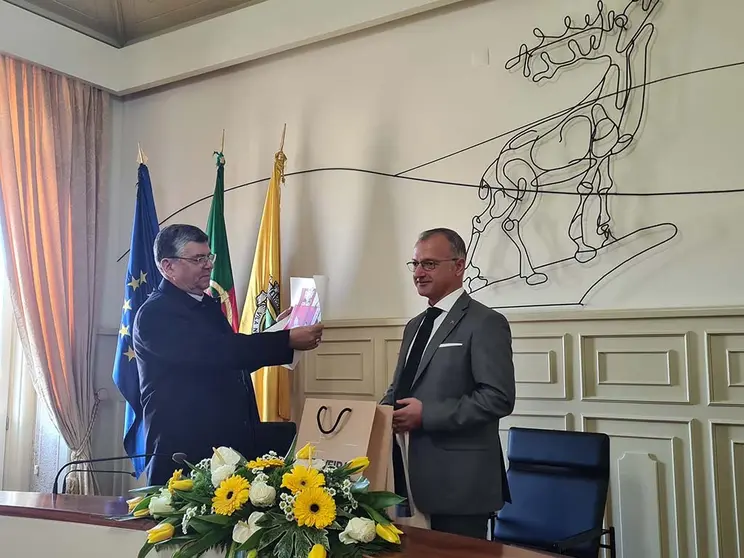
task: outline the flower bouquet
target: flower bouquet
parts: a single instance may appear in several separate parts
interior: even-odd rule
[[[368,457],[359,457],[339,467],[314,458],[314,447],[309,444],[295,453],[294,444],[284,459],[273,452],[250,461],[229,447],[216,448],[212,457],[194,465],[186,463],[191,470],[189,474],[177,469],[165,487],[155,486],[133,490],[138,495],[129,501],[129,514],[122,519],[153,518],[161,522],[147,532],[147,539],[138,556],[143,558],[152,550],[177,549],[172,558],[194,558],[213,548],[224,552],[227,558],[357,558],[399,550],[402,532],[391,521],[385,509],[403,502],[403,498],[389,492],[369,490],[369,481],[361,474],[369,465]]]

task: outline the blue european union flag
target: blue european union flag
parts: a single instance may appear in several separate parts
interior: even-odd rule
[[[138,183],[127,273],[125,279],[125,290],[123,308],[113,372],[113,380],[126,401],[123,446],[129,456],[145,453],[145,438],[138,369],[132,342],[132,329],[136,312],[161,281],[161,276],[155,264],[153,246],[159,228],[148,167],[144,164],[140,164],[138,170]],[[145,458],[132,459],[135,474],[139,477],[144,470],[146,462]]]

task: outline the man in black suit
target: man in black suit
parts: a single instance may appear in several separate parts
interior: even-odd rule
[[[260,420],[250,374],[261,367],[292,363],[295,350],[313,350],[321,341],[322,325],[249,335],[234,333],[221,309],[220,302],[206,294],[215,257],[210,251],[207,234],[192,225],[175,224],[163,228],[156,238],[154,248],[155,259],[164,279],[138,311],[133,328],[133,342],[138,365],[146,438],[146,452],[159,454],[149,459],[147,467],[148,484],[164,485],[177,467],[168,456],[183,451],[192,464],[211,456],[213,447],[226,446],[234,448],[250,460],[264,445],[256,439],[255,426]]]

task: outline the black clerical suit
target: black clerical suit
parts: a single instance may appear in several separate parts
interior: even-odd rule
[[[176,452],[186,453],[188,462],[195,463],[212,455],[212,447],[231,446],[250,460],[258,450],[254,427],[260,420],[250,376],[251,372],[265,366],[292,363],[293,351],[289,345],[289,331],[244,335],[234,333],[222,311],[218,301],[205,294],[201,302],[164,279],[136,314],[133,330],[133,342],[139,370],[141,402],[143,406],[147,453],[163,454],[150,459],[147,466],[148,484],[163,485],[178,466],[168,457]]]

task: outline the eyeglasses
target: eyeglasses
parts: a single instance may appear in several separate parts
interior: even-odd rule
[[[204,267],[207,263],[212,264],[216,261],[216,254],[210,253],[211,254],[196,256],[198,257],[184,257],[172,256],[168,259],[174,259],[185,260]]]
[[[452,259],[440,260],[424,260],[420,262],[414,260],[410,261],[406,264],[408,268],[411,272],[415,272],[418,266],[420,266],[426,271],[432,271],[438,267],[441,263],[453,261],[458,261],[459,258],[450,258]]]

